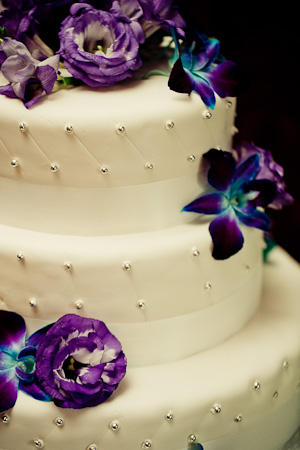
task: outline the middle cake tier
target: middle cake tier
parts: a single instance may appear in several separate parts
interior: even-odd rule
[[[29,325],[29,332],[58,319],[65,314],[73,313],[102,320],[122,343],[130,366],[159,363],[179,359],[218,344],[241,329],[254,313],[260,301],[262,266],[262,253],[263,241],[261,232],[251,228],[243,228],[245,243],[243,249],[231,258],[224,261],[217,261],[211,257],[211,241],[207,223],[196,220],[195,222],[157,231],[123,235],[103,236],[70,236],[42,233],[1,225],[2,244],[0,250],[0,295],[3,300],[1,307],[21,314]]]

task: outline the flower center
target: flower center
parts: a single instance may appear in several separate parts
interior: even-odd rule
[[[80,368],[88,366],[75,360],[75,358],[71,355],[64,361],[63,366],[63,371],[66,379],[71,379],[75,381],[77,378],[77,373]]]
[[[32,356],[27,356],[27,357],[19,361],[18,360],[17,367],[18,367],[25,373],[29,374],[34,372],[35,368],[35,358]]]

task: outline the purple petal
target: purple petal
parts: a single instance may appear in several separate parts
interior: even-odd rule
[[[187,75],[183,67],[181,59],[179,58],[175,63],[173,67],[169,78],[168,85],[170,89],[176,92],[181,93],[191,94],[193,88],[193,84],[189,77]]]
[[[111,363],[106,364],[102,377],[105,383],[111,385],[119,384],[123,378],[126,372],[126,365],[127,363],[126,358],[123,352],[121,352],[116,360]]]
[[[260,168],[260,157],[257,153],[250,156],[236,167],[236,170],[234,179],[240,181],[244,182],[245,181],[250,181],[254,179],[258,173]],[[240,184],[242,183],[237,183]]]
[[[6,411],[14,406],[17,399],[18,386],[19,382],[17,377],[15,373],[15,369],[11,368],[0,372],[0,412]]]
[[[229,205],[227,197],[221,193],[210,193],[203,196],[195,200],[184,207],[182,211],[193,212],[204,214],[219,214],[225,210]]]
[[[102,376],[105,365],[105,363],[101,364],[99,364],[96,366],[85,368],[80,369],[78,376],[82,384],[93,384],[95,387],[96,383],[98,383]]]
[[[210,168],[208,172],[208,181],[211,186],[218,190],[222,192],[226,192],[230,187],[235,171],[236,163],[231,153],[215,149],[212,149],[203,155],[205,159],[210,162]]]
[[[240,94],[245,84],[244,74],[238,65],[230,61],[224,61],[218,65],[214,68],[209,70],[206,74],[214,90],[221,98],[229,97],[235,97]]]
[[[33,382],[29,384],[24,381],[21,380],[19,385],[19,389],[29,395],[38,400],[43,401],[52,401],[52,397],[44,391],[42,389],[38,384],[38,382],[36,378],[35,377],[34,382]]]
[[[3,311],[5,310],[0,310],[0,348],[7,348],[13,351],[18,353],[24,345],[25,341],[26,328],[24,319],[19,315],[13,312]]]
[[[228,258],[237,253],[243,246],[244,239],[241,231],[239,227],[238,221],[233,208],[228,208],[227,210],[213,220],[209,226],[209,230],[214,244],[212,256],[217,260],[223,260]]]
[[[11,84],[8,84],[4,86],[0,86],[0,94],[5,95],[10,98],[17,98],[17,95],[15,93]]]
[[[268,232],[270,227],[270,220],[268,216],[263,212],[254,208],[250,208],[246,209],[246,208],[241,209],[235,208],[236,213],[240,222],[245,225],[251,227],[257,228],[266,232]]]
[[[209,108],[214,109],[216,101],[215,95],[213,90],[211,86],[209,84],[204,77],[200,76],[197,75],[192,72],[190,72],[186,71],[188,77],[192,83],[193,87],[191,89],[199,95],[205,105]]]
[[[32,346],[33,348],[37,348],[41,342],[43,338],[47,332],[53,325],[53,323],[52,323],[38,330],[30,336],[28,338],[26,341],[26,347],[28,347]]]

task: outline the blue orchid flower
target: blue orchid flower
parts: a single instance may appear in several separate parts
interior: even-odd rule
[[[268,232],[270,225],[270,218],[260,208],[264,208],[272,203],[276,195],[276,185],[273,181],[266,179],[255,179],[260,170],[260,155],[256,152],[238,164],[230,152],[212,149],[202,156],[211,164],[208,173],[208,182],[216,190],[204,195],[185,206],[182,210],[201,214],[216,215],[210,224],[209,229],[213,243],[213,257],[218,260],[224,260],[238,252],[243,246],[244,239],[240,228],[240,224],[256,228]]]
[[[41,340],[49,328],[49,326],[45,327],[33,334],[25,341],[26,332],[26,328],[24,320],[21,316],[15,313],[1,310],[0,313],[0,412],[6,411],[14,406],[17,399],[18,388],[36,399],[44,401],[51,401],[52,397],[43,391],[39,385],[35,373],[35,354]]]
[[[197,35],[195,40],[187,39],[192,42],[187,45],[181,55],[179,41],[174,29],[171,30],[175,45],[175,52],[174,57],[170,61],[173,66],[169,79],[169,84],[170,89],[180,93],[185,93],[190,95],[192,91],[197,93],[207,107],[214,109],[216,101],[215,92],[222,98],[229,97],[234,97],[238,95],[245,82],[243,74],[240,68],[234,63],[230,61],[220,59],[220,44],[218,40],[214,39],[209,39],[203,35]]]

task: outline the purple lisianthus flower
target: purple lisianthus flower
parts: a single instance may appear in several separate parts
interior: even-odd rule
[[[276,195],[272,203],[268,205],[269,208],[278,209],[282,209],[283,206],[289,205],[293,203],[293,198],[286,190],[286,185],[283,179],[284,175],[284,170],[282,166],[275,162],[272,155],[270,151],[258,147],[252,143],[243,142],[240,146],[237,147],[235,151],[238,159],[240,162],[246,159],[250,156],[256,153],[260,155],[260,168],[258,173],[255,179],[266,179],[270,180],[274,182],[276,186]]]
[[[137,0],[114,0],[110,9],[110,13],[115,17],[129,23],[135,35],[138,42],[143,44],[145,41],[145,34],[142,26],[139,21],[143,15],[143,11],[140,4]]]
[[[77,3],[72,6],[70,10],[70,15],[63,21],[61,30],[59,35],[61,45],[58,53],[62,56],[66,68],[75,78],[80,80],[92,87],[104,86],[113,84],[126,78],[133,76],[134,72],[141,66],[141,60],[139,54],[139,43],[131,25],[126,18],[116,17],[109,12],[95,9],[90,5]]]
[[[5,38],[0,45],[0,60],[3,61],[1,67],[2,74],[10,83],[0,87],[0,93],[13,98],[20,98],[28,109],[31,106],[41,97],[43,93],[50,94],[57,78],[59,63],[59,55],[54,55],[41,61],[34,58],[24,44],[13,39],[9,38]]]
[[[184,207],[183,211],[195,212],[202,214],[217,215],[210,224],[209,229],[213,243],[213,257],[218,260],[226,259],[238,252],[243,246],[244,239],[240,228],[240,224],[260,229],[267,232],[270,225],[270,218],[260,209],[266,207],[273,202],[276,195],[276,186],[274,182],[268,179],[256,179],[260,169],[260,155],[256,152],[241,162],[237,162],[231,153],[220,150],[212,149],[202,156],[211,164],[208,173],[208,182],[214,188],[213,192],[204,195]]]
[[[44,390],[52,396],[56,405],[61,407],[78,409],[90,406],[95,406],[103,402],[111,395],[125,375],[126,369],[126,359],[119,341],[109,331],[102,321],[85,318],[70,314],[61,318],[50,328],[38,349],[36,357],[37,365],[37,376]]]
[[[174,62],[169,79],[169,87],[176,92],[189,94],[193,91],[197,93],[207,107],[214,109],[216,101],[215,94],[216,92],[221,98],[228,97],[236,97],[244,83],[244,79],[241,69],[234,63],[227,60],[219,61],[220,44],[218,40],[214,39],[208,39],[205,35],[200,35],[195,38],[188,38],[186,47],[181,55],[179,43],[176,33],[173,29],[172,32],[175,44],[175,55],[171,62]]]
[[[41,389],[35,374],[36,358],[36,350],[45,333],[48,329],[48,327],[42,329],[35,333],[25,340],[26,330],[24,319],[17,313],[0,310],[0,413],[13,407],[17,399],[18,388],[19,389],[37,399],[45,401],[52,401],[51,396]]]

